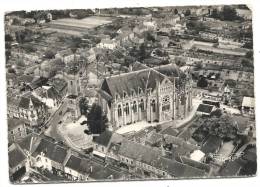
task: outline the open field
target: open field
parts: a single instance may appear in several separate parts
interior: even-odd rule
[[[101,25],[112,23],[113,19],[114,20],[116,19],[112,17],[106,17],[93,16],[89,17],[81,19],[67,18],[55,20],[51,21],[48,25],[52,27],[53,26],[62,26],[65,28],[70,27],[74,28],[89,29],[94,28]]]

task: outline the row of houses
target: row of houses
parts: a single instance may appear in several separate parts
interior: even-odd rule
[[[159,178],[186,177],[191,177],[206,176],[209,174],[209,170],[204,170],[197,167],[193,167],[189,165],[177,160],[181,156],[188,158],[190,153],[196,149],[200,148],[196,146],[185,142],[183,139],[169,135],[165,135],[148,130],[143,133],[141,132],[134,135],[130,138],[124,138],[119,134],[106,131],[99,136],[94,139],[94,149],[93,154],[97,155],[107,160],[114,160],[121,163],[125,164],[130,171],[135,172],[140,172],[145,175],[152,177]],[[168,144],[175,144],[175,150],[169,154],[165,153],[168,152],[161,146],[163,145],[157,146],[165,140]],[[202,163],[197,163],[198,166]],[[168,156],[173,153],[174,155]]]
[[[119,169],[115,167],[106,165],[104,163],[74,151],[70,149],[62,144],[55,142],[52,138],[44,136],[42,137],[32,134],[30,134],[22,140],[12,144],[9,147],[9,172],[11,181],[19,180],[32,168],[37,170],[41,172],[46,171],[54,174],[69,180],[86,181],[92,180],[96,180],[123,179],[128,176],[128,172],[123,172]]]

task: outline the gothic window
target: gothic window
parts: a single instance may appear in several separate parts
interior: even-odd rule
[[[152,112],[156,112],[156,105],[155,100],[152,100],[151,102]]]
[[[137,105],[135,100],[133,103],[133,112],[136,113],[137,111]]]
[[[141,94],[142,93],[142,89],[140,88],[139,87],[138,93]]]
[[[133,98],[134,94],[134,90],[131,91],[131,95]]]
[[[70,81],[70,84],[73,85],[73,81]]]
[[[162,102],[162,111],[166,111],[170,109],[170,99],[169,95],[167,95],[163,97]]]
[[[122,110],[121,105],[118,105],[118,117],[121,117],[122,115]]]
[[[129,104],[127,102],[125,108],[126,115],[129,115]]]
[[[126,98],[127,94],[126,92],[123,92],[123,97]]]
[[[140,101],[139,107],[143,113],[144,110],[144,102],[142,98]]]
[[[119,96],[117,93],[115,97],[116,99],[117,101],[119,97]]]

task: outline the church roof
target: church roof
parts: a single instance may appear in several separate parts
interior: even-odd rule
[[[131,91],[134,90],[137,94],[140,87],[144,93],[147,89],[152,88],[150,89],[154,90],[156,86],[156,81],[160,82],[165,79],[165,76],[156,71],[155,71],[151,69],[143,69],[145,70],[136,71],[124,74],[114,76],[106,78],[105,79],[100,89],[106,92],[113,97],[117,94],[119,94],[121,98],[122,97],[124,92],[125,92],[129,95],[131,95]]]

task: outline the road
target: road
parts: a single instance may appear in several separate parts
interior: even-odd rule
[[[59,108],[57,110],[50,118],[50,119],[46,124],[46,126],[49,128],[43,133],[46,135],[53,138],[58,141],[64,141],[64,139],[60,134],[58,131],[58,125],[60,124],[58,124],[60,120],[61,120],[64,113],[67,108],[67,103],[65,102],[63,102]],[[62,112],[62,115],[60,115],[60,112]]]

